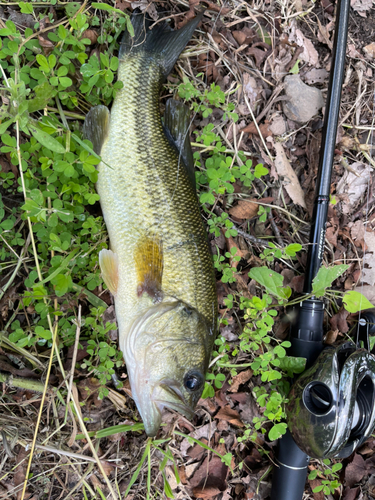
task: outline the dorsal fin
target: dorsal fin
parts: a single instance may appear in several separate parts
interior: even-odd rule
[[[167,102],[164,117],[164,126],[167,131],[166,135],[167,135],[168,139],[172,138],[173,142],[179,153],[182,159],[193,188],[196,193],[196,185],[193,153],[191,147],[189,134],[190,122],[190,111],[188,107],[180,101],[169,99]],[[168,136],[169,133],[171,137]]]

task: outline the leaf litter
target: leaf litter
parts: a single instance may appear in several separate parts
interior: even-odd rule
[[[233,193],[218,193],[215,204],[230,215],[228,220],[238,231],[236,236],[211,235],[213,246],[222,255],[233,247],[241,260],[230,263],[236,269],[237,281],[224,283],[219,270],[217,274],[220,296],[220,315],[231,320],[221,328],[225,342],[237,347],[244,323],[241,308],[227,303],[229,295],[251,297],[259,293],[254,280],[248,278],[250,267],[263,267],[260,242],[274,242],[278,237],[284,245],[296,242],[306,244],[310,219],[306,207],[305,183],[313,190],[317,166],[312,162],[314,140],[318,146],[322,124],[320,112],[302,124],[284,114],[283,95],[276,90],[288,74],[296,71],[302,82],[326,92],[334,26],[329,5],[323,11],[317,6],[310,10],[301,2],[304,15],[299,17],[292,8],[281,11],[279,6],[264,1],[256,11],[247,5],[228,2],[220,7],[214,3],[172,1],[164,4],[162,15],[151,2],[129,2],[118,0],[115,7],[127,13],[136,7],[147,9],[155,20],[172,14],[176,25],[181,26],[203,5],[208,6],[205,20],[190,54],[184,56],[177,66],[177,76],[187,75],[194,83],[199,81],[198,72],[204,73],[204,85],[216,84],[234,104],[241,121],[237,127],[215,110],[210,117],[203,117],[198,110],[192,126],[198,134],[208,123],[212,123],[224,146],[235,156],[239,150],[247,154],[240,162],[251,159],[254,165],[260,162],[276,168],[272,181],[267,175],[249,187],[242,180],[235,184]],[[218,500],[267,498],[270,490],[270,476],[265,475],[274,455],[273,445],[265,442],[265,434],[254,428],[254,418],[261,419],[266,407],[257,405],[254,395],[254,387],[270,388],[246,366],[235,374],[222,367],[226,381],[213,397],[202,400],[192,424],[172,413],[166,428],[171,432],[176,428],[188,437],[173,435],[172,444],[180,472],[180,484],[170,459],[164,472],[176,498],[210,498]],[[373,259],[375,250],[373,224],[369,223],[371,207],[352,222],[351,217],[366,200],[369,182],[374,176],[370,161],[355,145],[362,127],[372,128],[372,97],[368,90],[373,79],[373,67],[364,57],[371,59],[371,35],[362,22],[370,23],[372,2],[358,0],[353,3],[350,31],[349,62],[341,107],[341,116],[345,118],[345,136],[351,138],[345,150],[351,168],[356,172],[362,168],[359,177],[345,168],[341,161],[340,142],[337,146],[331,194],[339,200],[330,214],[327,241],[332,247],[332,255],[327,251],[327,264],[351,263],[343,281],[336,280],[336,289],[359,290],[375,305]],[[128,388],[112,390],[120,396],[121,404],[110,397],[98,398],[99,382],[93,379],[88,366],[83,367],[88,347],[85,342],[78,350],[75,374],[87,429],[92,435],[104,428],[124,423],[137,430],[118,433],[119,439],[101,438],[96,441],[99,456],[112,460],[104,472],[124,493],[144,451],[145,437],[136,425],[137,419]],[[18,429],[13,458],[9,456],[4,462],[6,498],[20,498],[20,486],[25,479],[26,468],[20,463],[13,476],[10,469],[27,458],[24,445],[31,442],[40,397],[38,393],[6,386],[3,396],[12,409],[2,407],[2,417],[12,443],[11,428]],[[71,458],[72,467],[58,453],[53,455],[59,468],[46,479],[45,486],[50,498],[65,497],[73,489],[72,498],[81,498],[82,483],[93,496],[102,494],[109,498],[109,491],[95,464],[90,469],[76,458]],[[42,443],[47,437],[50,445],[85,456],[88,448],[85,438],[70,440],[74,427],[72,415],[66,417],[64,407],[56,405],[57,397],[54,391],[46,405],[37,437]],[[361,449],[344,466],[341,484],[344,500],[359,498],[372,485],[369,478],[373,472],[374,446],[372,440],[366,449]],[[26,329],[29,317],[35,320],[35,312],[25,312],[20,301],[22,290],[9,288],[2,299],[2,318],[5,326],[12,316]],[[2,371],[22,376],[33,366],[23,350],[15,354],[3,344],[0,351]],[[289,282],[296,291],[303,278],[304,253],[289,268],[281,261],[274,261],[274,270],[284,276],[290,271]],[[48,471],[50,454],[35,454],[27,491],[31,498],[40,487],[38,471]],[[343,308],[331,316],[330,344],[341,337],[351,323],[351,318]],[[156,449],[150,459],[150,469],[158,489],[162,490],[164,482]],[[147,496],[145,479],[134,485],[128,498],[141,499]],[[18,175],[8,152],[1,156],[2,173]],[[55,45],[43,32],[37,40],[45,54]],[[369,87],[362,95],[357,71],[352,70],[359,60],[362,65],[363,80]],[[306,483],[306,498],[318,498],[312,490],[320,481],[311,480]],[[56,363],[51,381],[56,389],[63,380]],[[33,15],[23,19],[15,18],[18,24],[34,29]],[[42,346],[31,353],[44,362],[49,350]],[[90,45],[87,51],[104,49],[94,36],[88,36]],[[71,294],[69,307],[77,307],[77,300],[88,308],[85,294],[78,299]],[[237,363],[245,365],[252,361],[251,353],[241,353]],[[103,323],[114,323],[113,306],[109,305]],[[92,289],[95,297],[103,296],[100,284]],[[20,13],[9,8],[3,19]],[[72,352],[66,349],[64,363],[72,359]],[[116,341],[116,328],[111,328],[107,333]],[[189,441],[189,437],[198,439],[209,448]],[[263,205],[265,218],[260,221],[259,204]],[[276,230],[268,217],[266,208],[276,221]],[[230,462],[223,461],[215,452],[222,457],[231,452]],[[249,429],[253,439],[240,440]],[[141,473],[147,477],[147,462]],[[29,277],[26,267],[22,279]],[[232,476],[229,464],[236,468]],[[254,241],[243,237],[241,231]]]

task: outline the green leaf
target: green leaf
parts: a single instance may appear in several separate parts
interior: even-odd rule
[[[36,57],[36,59],[41,68],[45,73],[49,73],[50,72],[50,68],[47,60],[45,56],[41,54],[37,54]]]
[[[33,12],[33,7],[30,3],[24,2],[19,2],[19,4],[20,10],[22,14],[32,14]]]
[[[299,62],[301,61],[297,60],[293,67],[291,68],[289,72],[292,74],[298,74],[299,72]]]
[[[334,281],[346,271],[349,267],[349,265],[340,264],[342,265],[339,265],[327,268],[328,267],[322,266],[319,270],[317,275],[313,281],[313,292],[316,297],[320,297],[324,295],[326,288],[331,286]]]
[[[342,463],[337,463],[333,464],[332,468],[332,472],[337,472],[342,469],[343,465]]]
[[[269,170],[261,164],[257,164],[255,167],[254,172],[255,177],[258,179],[263,176],[267,175],[269,172]]]
[[[34,112],[45,108],[50,100],[56,92],[54,88],[46,81],[41,84],[35,87],[34,90],[36,94],[35,98],[28,101],[28,110],[30,114]]]
[[[35,331],[35,333],[37,336],[47,340],[51,340],[52,338],[52,334],[50,330],[46,330],[41,326],[36,326]]]
[[[288,287],[283,288],[283,276],[270,269],[265,266],[262,267],[252,268],[249,273],[249,277],[255,280],[260,284],[265,287],[267,292],[283,300],[287,298]]]
[[[162,473],[164,480],[164,493],[167,498],[174,499],[174,496],[172,490],[166,477],[164,472],[162,472]]]
[[[59,80],[60,84],[64,87],[66,88],[72,85],[73,84],[72,80],[68,77],[60,77]]]
[[[0,124],[0,135],[4,134],[6,130],[7,130],[14,120],[12,117],[11,119],[7,120],[4,122]]]
[[[51,281],[54,286],[55,284],[55,292],[58,297],[60,297],[64,295],[69,290],[72,281],[70,276],[65,275],[61,274],[56,275]]]
[[[374,307],[374,305],[370,303],[368,299],[363,295],[359,292],[355,291],[350,291],[345,294],[343,298],[344,306],[347,311],[351,313],[355,313],[365,309],[369,309]]]
[[[287,428],[287,424],[285,423],[278,423],[273,426],[269,432],[268,436],[271,442],[279,438],[286,433]]]
[[[65,8],[67,14],[70,18],[74,16],[79,9],[80,9],[81,5],[79,2],[71,2],[67,4]]]
[[[295,243],[287,246],[284,250],[285,254],[291,257],[294,257],[296,254],[296,252],[301,251],[302,247],[302,245]]]
[[[41,129],[37,126],[31,122],[29,122],[28,127],[30,131],[37,141],[41,143],[43,146],[52,151],[61,154],[65,154],[65,147],[49,134]]]
[[[313,480],[316,479],[317,475],[318,475],[318,471],[317,470],[313,470],[309,473],[308,478],[309,480]]]

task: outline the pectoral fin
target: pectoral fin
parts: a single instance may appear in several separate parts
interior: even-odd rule
[[[138,282],[137,293],[140,298],[146,292],[155,302],[159,302],[163,297],[161,285],[162,285],[163,265],[163,248],[162,241],[156,236],[148,236],[141,238],[136,248],[134,255],[136,266]]]
[[[173,144],[177,149],[182,159],[183,163],[195,192],[196,190],[196,185],[193,153],[191,147],[189,134],[190,124],[190,111],[188,107],[180,101],[169,99],[167,102],[164,117],[164,125],[168,139],[173,141]]]
[[[99,253],[99,263],[103,279],[108,288],[114,296],[116,295],[118,287],[118,259],[116,254],[110,250],[102,249]]]
[[[103,105],[99,105],[90,109],[89,113],[86,116],[83,128],[83,132],[84,138],[89,140],[93,143],[93,148],[96,154],[100,155],[102,146],[106,139],[108,135],[110,120],[110,113],[107,107]]]

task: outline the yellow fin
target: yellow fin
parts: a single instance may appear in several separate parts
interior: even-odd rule
[[[134,253],[138,280],[137,294],[140,297],[146,292],[149,296],[157,302],[161,301],[163,297],[161,288],[163,269],[163,247],[161,239],[156,236],[149,236],[147,237],[142,237],[139,242]]]
[[[112,293],[112,294],[116,295],[118,286],[118,258],[116,254],[110,250],[102,249],[99,253],[99,263],[103,279],[108,288]]]

